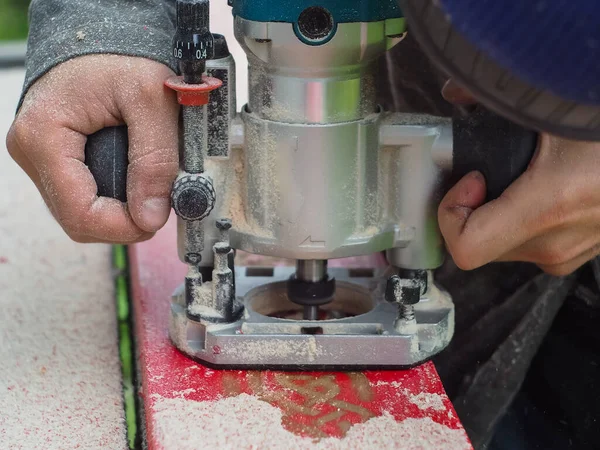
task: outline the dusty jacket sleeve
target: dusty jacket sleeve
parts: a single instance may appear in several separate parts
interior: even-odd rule
[[[26,74],[22,97],[34,82],[57,64],[81,55],[104,53],[146,57],[172,66],[170,50],[174,24],[174,2],[163,0],[32,0],[29,12],[30,30],[28,40],[26,64]]]

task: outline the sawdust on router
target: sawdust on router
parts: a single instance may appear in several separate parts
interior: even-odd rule
[[[211,281],[203,283],[201,286],[194,288],[196,295],[196,300],[188,306],[188,310],[191,314],[202,315],[209,315],[214,314],[213,310],[211,306],[209,306],[213,304],[212,297],[212,292],[213,286]]]
[[[245,205],[244,197],[246,193],[246,186],[245,188],[247,164],[244,158],[244,154],[238,149],[232,149],[232,166],[233,172],[231,177],[223,177],[222,180],[216,179],[218,184],[214,187],[220,192],[225,192],[226,197],[224,201],[223,212],[229,215],[236,229],[241,232],[263,237],[271,237],[273,232],[271,225],[277,221],[273,218],[269,223],[261,224],[256,222],[255,218],[246,216],[246,208],[257,210],[262,210],[255,205]],[[265,168],[262,182],[258,182],[259,199],[270,198],[267,194],[270,186],[265,183],[265,179],[270,178],[265,174],[274,170],[268,164]],[[265,166],[264,161],[257,160],[252,162]],[[209,160],[206,167],[216,163]],[[270,181],[274,183],[273,176]],[[229,186],[225,185],[230,182]]]
[[[227,349],[227,353],[239,359],[250,361],[263,361],[275,357],[282,358],[295,356],[309,361],[313,361],[322,354],[322,347],[318,346],[314,336],[308,336],[308,342],[273,338],[267,342],[241,341],[237,346]]]
[[[158,442],[166,449],[190,450],[199,448],[232,449],[236,448],[283,450],[305,449],[324,450],[340,450],[374,448],[396,448],[400,445],[406,450],[427,449],[461,450],[471,448],[464,431],[450,428],[435,422],[430,418],[409,418],[398,422],[388,413],[353,426],[343,439],[330,437],[318,440],[293,434],[284,428],[281,423],[282,412],[278,408],[247,394],[241,394],[235,397],[230,397],[219,400],[199,402],[181,399],[158,398],[154,406],[154,428]]]

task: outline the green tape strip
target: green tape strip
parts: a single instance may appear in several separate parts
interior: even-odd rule
[[[113,265],[117,272],[115,282],[116,303],[119,332],[119,350],[122,370],[123,386],[123,393],[127,431],[127,437],[129,444],[129,448],[133,450],[135,447],[137,432],[137,415],[135,398],[133,348],[130,320],[130,313],[129,290],[127,278],[127,253],[126,246],[113,246]]]

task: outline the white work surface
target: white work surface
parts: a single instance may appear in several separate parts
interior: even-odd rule
[[[12,160],[5,148],[5,137],[14,114],[24,75],[24,70],[0,70],[0,227],[0,450],[57,449],[122,449],[127,447],[122,397],[121,374],[117,343],[117,327],[109,245],[77,245],[66,236],[48,211],[34,185]]]

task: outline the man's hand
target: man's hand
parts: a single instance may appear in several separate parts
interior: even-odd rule
[[[543,135],[538,150],[528,170],[507,189],[498,199],[484,204],[485,192],[485,181],[480,173],[474,172],[467,175],[448,192],[440,205],[438,213],[439,224],[448,249],[457,265],[464,270],[474,269],[492,261],[526,261],[535,263],[546,272],[557,275],[564,275],[570,273],[600,253],[600,143],[579,142]]]
[[[174,74],[167,67],[157,62],[141,58],[111,55],[91,55],[79,57],[61,64],[50,71],[31,87],[7,137],[7,147],[11,155],[35,183],[53,215],[72,239],[79,242],[113,242],[130,243],[147,239],[166,223],[170,210],[170,188],[178,169],[177,137],[178,133],[178,106],[173,92],[163,86],[163,81]],[[103,128],[123,124],[127,124],[129,135],[129,161],[127,185],[128,204],[124,205],[117,200],[97,196],[97,186],[84,161],[84,148],[87,136]]]

